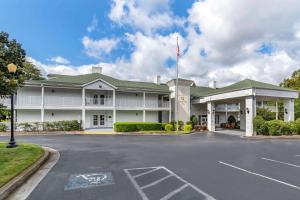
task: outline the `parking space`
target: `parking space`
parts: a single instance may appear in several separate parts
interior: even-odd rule
[[[177,175],[168,169],[162,166],[157,167],[137,168],[126,169],[124,170],[130,180],[134,186],[141,196],[143,200],[152,200],[157,199],[166,200],[173,199],[171,200],[180,199],[185,199],[214,200],[214,198],[187,181]]]
[[[57,164],[30,195],[27,200],[44,200],[61,199],[68,200],[77,199],[92,200],[96,199],[107,200],[127,199],[134,200],[191,200],[206,199],[229,200],[251,200],[255,199],[270,200],[300,200],[300,156],[299,141],[295,140],[246,140],[236,137],[223,134],[208,133],[204,134],[183,136],[121,136],[99,135],[72,135],[50,136],[17,136],[17,142],[29,142],[51,147],[59,150],[61,156]],[[7,140],[7,137],[2,137],[0,140]]]

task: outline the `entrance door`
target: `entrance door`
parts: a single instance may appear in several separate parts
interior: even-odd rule
[[[99,123],[99,120],[98,115],[93,115],[93,122],[92,122],[94,127],[97,127]]]
[[[206,125],[207,123],[207,115],[199,115],[199,124],[202,125]]]
[[[105,115],[100,115],[100,121],[99,125],[100,127],[104,127],[105,125]]]

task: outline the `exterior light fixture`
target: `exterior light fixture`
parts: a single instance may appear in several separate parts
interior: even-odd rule
[[[17,69],[17,66],[14,64],[12,63],[7,65],[7,70],[8,68],[9,73],[15,73]]]
[[[11,132],[9,144],[8,143],[7,148],[12,148],[17,147],[17,144],[14,137],[14,95],[15,94],[11,93],[11,118],[10,116],[11,120]],[[18,67],[14,64],[12,63],[7,65],[7,70],[8,68],[9,73],[14,74],[16,72],[17,68]]]
[[[249,108],[247,106],[246,111],[248,115],[250,112]]]
[[[240,110],[240,114],[243,115],[243,110]]]
[[[288,114],[288,111],[286,107],[285,110],[285,114]]]
[[[213,108],[212,113],[213,114],[215,114],[215,110]]]
[[[207,114],[210,114],[210,110],[207,110]]]

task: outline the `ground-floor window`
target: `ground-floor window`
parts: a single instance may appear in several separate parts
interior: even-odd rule
[[[93,126],[98,126],[98,115],[93,115]]]
[[[207,115],[199,115],[198,118],[199,124],[202,125],[206,125],[207,123]]]

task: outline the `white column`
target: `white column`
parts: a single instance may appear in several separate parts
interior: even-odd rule
[[[42,84],[41,93],[41,122],[44,122],[44,87]]]
[[[113,125],[116,121],[116,92],[117,91],[113,90]]]
[[[246,110],[245,116],[246,114],[246,136],[251,136],[255,135],[253,127],[253,120],[256,115],[256,100],[254,96],[248,96],[250,97],[246,97],[245,102]]]
[[[242,130],[246,130],[246,113],[247,115],[245,105],[245,100],[244,100],[240,102],[240,129]]]
[[[171,99],[171,95],[169,95],[169,124],[172,120],[172,106]]]
[[[143,122],[146,122],[146,109],[145,111],[146,103],[146,94],[147,93],[143,92]]]
[[[294,99],[286,99],[284,102],[284,121],[294,121]]]
[[[207,127],[209,131],[215,131],[215,103],[213,102],[208,102],[207,105]]]
[[[85,129],[86,125],[85,122],[86,118],[85,103],[85,88],[83,88],[82,91],[82,129]]]
[[[276,120],[278,120],[278,101],[276,99],[276,109],[275,107],[276,111],[275,110],[276,113]]]
[[[225,114],[226,122],[227,124],[228,118],[228,104],[226,102],[225,107],[225,109],[226,113]]]

